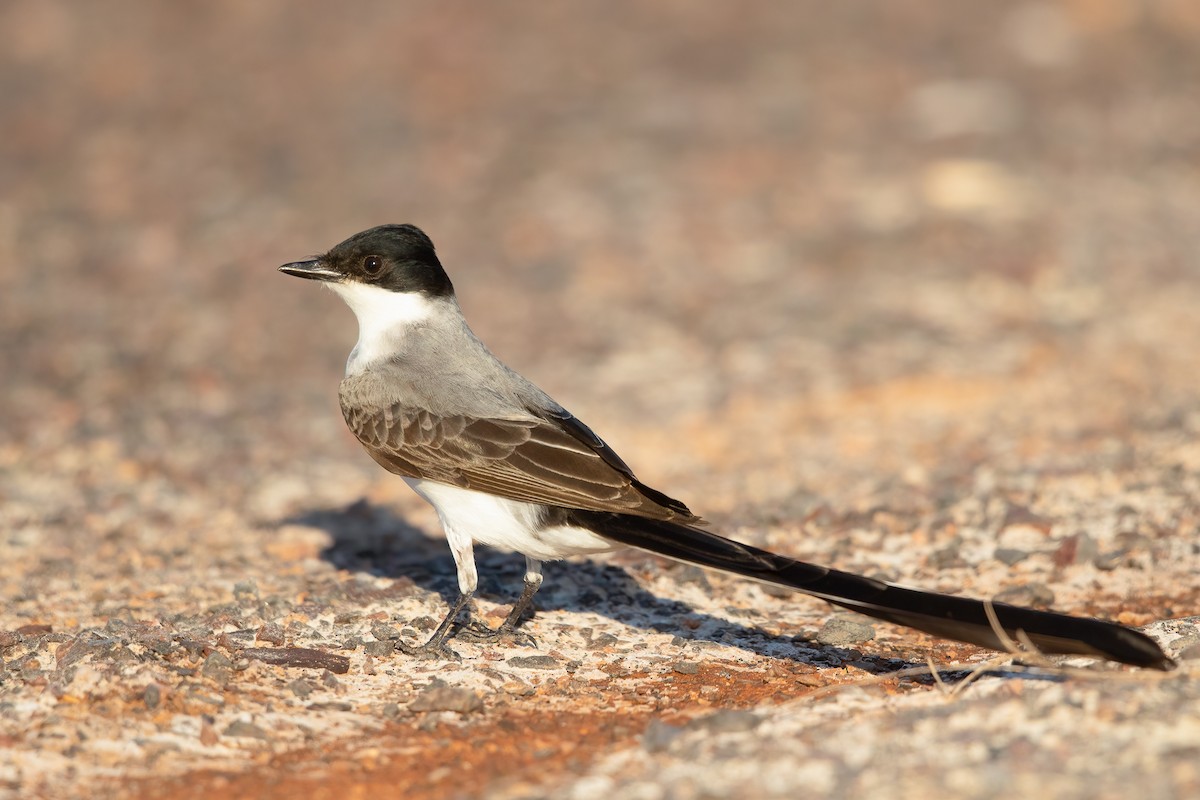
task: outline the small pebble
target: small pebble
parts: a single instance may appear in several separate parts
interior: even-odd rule
[[[868,622],[842,617],[834,617],[824,624],[817,632],[814,638],[818,643],[834,646],[844,646],[868,641],[874,638],[875,630]]]
[[[444,711],[464,714],[483,709],[483,701],[473,690],[453,686],[435,678],[409,706],[410,711],[421,712]]]
[[[538,655],[536,656],[520,656],[507,659],[506,663],[510,666],[527,669],[550,669],[559,667],[559,662],[551,656],[545,655]]]
[[[962,557],[960,553],[960,546],[956,543],[937,550],[930,554],[927,560],[930,567],[937,569],[946,569],[963,567],[967,565],[966,561]]]
[[[1011,587],[996,594],[993,599],[998,602],[1021,606],[1045,607],[1053,604],[1055,599],[1054,592],[1042,583],[1030,583],[1020,586]]]
[[[1007,565],[1012,566],[1028,558],[1030,555],[1029,551],[1013,548],[997,548],[994,553],[994,558],[998,561]]]
[[[257,641],[263,641],[278,646],[284,645],[286,640],[283,627],[276,623],[266,623],[257,630],[255,637]]]
[[[603,633],[591,640],[587,646],[589,650],[597,650],[617,644],[619,641],[618,637],[609,633]]]
[[[221,652],[217,651],[212,653],[206,658],[200,671],[202,676],[209,678],[218,683],[226,683],[231,679],[233,671],[233,662]]]
[[[223,732],[224,736],[243,738],[252,738],[266,741],[270,738],[267,732],[253,723],[241,720],[237,720],[230,724]]]
[[[363,650],[366,655],[376,657],[388,657],[395,649],[395,645],[394,641],[372,641],[363,644]]]

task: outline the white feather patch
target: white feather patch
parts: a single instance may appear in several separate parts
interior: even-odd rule
[[[434,302],[419,293],[394,292],[373,285],[352,282],[326,284],[342,298],[356,315],[359,325],[359,338],[348,359],[346,369],[346,375],[358,374],[371,364],[389,357],[397,349],[398,343],[411,328],[427,320],[434,312]]]
[[[479,543],[517,552],[540,561],[558,560],[570,556],[605,552],[618,548],[614,544],[585,529],[564,526],[542,527],[543,512],[540,506],[426,480],[404,478],[406,482],[435,508],[444,527]]]

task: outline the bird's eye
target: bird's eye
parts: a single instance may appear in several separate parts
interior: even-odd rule
[[[371,255],[364,258],[363,265],[365,272],[371,275],[374,275],[379,273],[383,266],[383,261],[382,257],[375,255]]]

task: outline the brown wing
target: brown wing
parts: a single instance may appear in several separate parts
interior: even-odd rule
[[[373,414],[344,405],[343,412],[349,428],[378,463],[396,474],[436,481],[522,501],[580,509],[631,514],[659,519],[692,522],[699,521],[685,505],[639,482],[626,464],[592,431],[565,411],[545,412],[545,416],[482,419],[458,415],[445,417],[395,406]]]

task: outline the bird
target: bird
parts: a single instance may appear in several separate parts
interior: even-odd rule
[[[1174,665],[1150,636],[1112,622],[920,590],[795,559],[717,535],[683,503],[644,483],[606,442],[546,393],[498,359],[469,327],[430,237],[413,224],[387,224],[357,233],[323,254],[278,267],[287,275],[321,282],[344,300],[357,317],[359,333],[338,389],[345,424],[377,464],[400,477],[437,512],[456,566],[458,593],[441,622],[423,645],[397,644],[398,649],[421,658],[459,658],[447,643],[453,638],[531,643],[517,627],[543,581],[542,562],[602,553],[626,547],[792,589],[859,613],[944,638],[999,650],[1011,650],[1014,640],[1033,645],[1040,653],[1085,655],[1142,667],[1168,670]],[[494,629],[470,619],[470,602],[479,584],[473,549],[476,543],[513,551],[525,556],[524,589],[501,624]],[[465,608],[469,620],[456,624]]]

